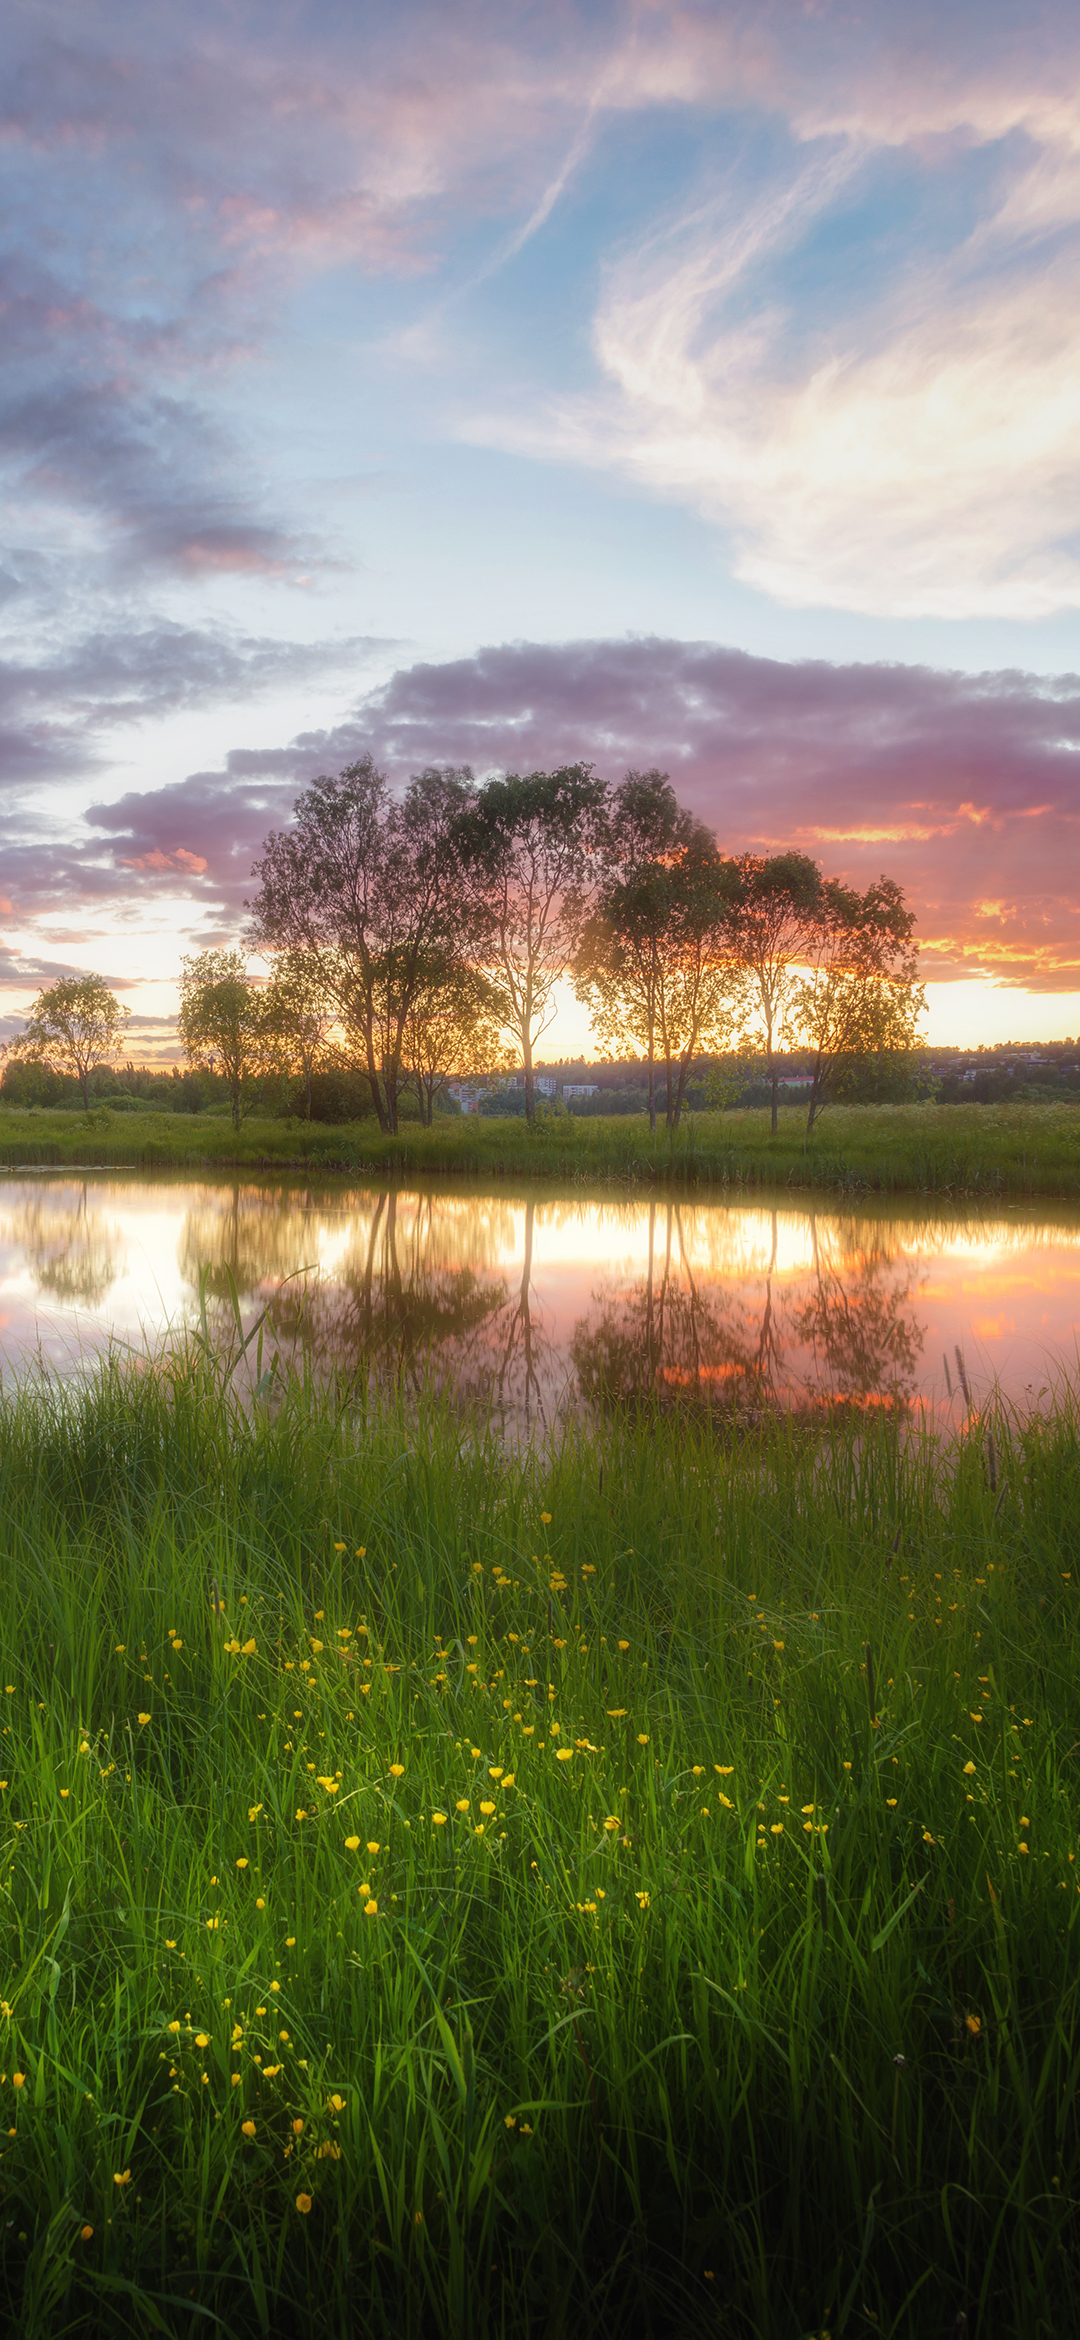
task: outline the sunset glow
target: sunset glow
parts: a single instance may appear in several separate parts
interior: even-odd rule
[[[98,970],[130,1006],[135,1057],[172,1058],[180,955],[240,938],[253,858],[309,779],[371,753],[399,781],[432,762],[489,771],[588,760],[609,780],[657,764],[730,852],[797,847],[861,888],[887,870],[916,908],[931,1043],[1064,1038],[1080,1030],[1077,612],[1080,608],[1080,173],[1080,18],[1061,0],[1021,10],[737,0],[574,0],[567,8],[265,6],[255,17],[208,0],[173,14],[113,0],[15,1],[1,31],[0,169],[6,192],[2,764],[0,1040],[15,1033],[38,987],[71,970]],[[590,1049],[589,1023],[567,994],[550,1053]]]

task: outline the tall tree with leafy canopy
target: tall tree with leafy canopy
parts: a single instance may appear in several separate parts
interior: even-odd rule
[[[656,1127],[656,1065],[664,941],[670,914],[668,872],[697,842],[703,851],[712,848],[709,832],[678,804],[667,774],[655,769],[643,772],[631,770],[610,798],[604,833],[601,871],[594,901],[578,935],[573,970],[575,991],[590,1011],[601,1047],[614,1058],[624,1055],[628,1040],[634,1042],[647,1059],[649,1128]]]
[[[807,1124],[808,1136],[823,1105],[842,1093],[846,1078],[868,1058],[910,1054],[916,1046],[918,1020],[925,1007],[925,990],[917,979],[917,948],[913,939],[914,918],[897,883],[883,876],[863,894],[834,880],[824,881],[816,949],[810,970],[796,979],[786,1010],[786,1036],[810,1050],[812,1081]]]
[[[510,1062],[501,1026],[499,994],[488,977],[465,958],[446,952],[431,952],[406,1019],[403,1054],[407,1077],[419,1101],[421,1124],[431,1127],[435,1101],[454,1075],[478,1077],[490,1074]]]
[[[178,1027],[181,1044],[190,1064],[217,1072],[227,1082],[233,1126],[238,1129],[268,1078],[278,1069],[278,1052],[264,989],[251,981],[241,951],[213,950],[182,959]]]
[[[691,1062],[702,1049],[729,1046],[738,1017],[739,979],[733,952],[732,913],[736,892],[734,865],[719,854],[710,830],[678,804],[667,775],[657,770],[629,773],[612,798],[604,836],[603,867],[592,909],[580,930],[574,964],[575,989],[591,1011],[601,1044],[617,1056],[631,1038],[647,1056],[650,1128],[656,1129],[656,1065],[666,1066],[666,1125],[673,1130],[681,1117]]]
[[[793,851],[768,856],[744,855],[738,859],[738,954],[744,971],[748,1044],[763,1053],[771,1092],[771,1129],[775,1135],[778,1125],[778,1068],[776,1052],[788,1005],[799,980],[799,968],[814,956],[822,933],[823,881],[818,865],[807,855]]]
[[[512,1037],[523,1067],[527,1121],[535,1121],[534,1053],[538,1042],[557,1012],[557,987],[570,969],[603,847],[605,788],[588,765],[580,764],[552,771],[493,778],[481,787],[458,829],[475,958],[494,986],[501,1026]]]
[[[322,776],[296,801],[293,827],[271,835],[252,872],[260,883],[251,910],[250,941],[262,951],[296,950],[311,955],[321,987],[364,1066],[381,1129],[397,1129],[400,1093],[408,1076],[404,1058],[406,1026],[431,950],[456,947],[464,920],[458,835],[461,820],[474,795],[469,772],[430,768],[412,780],[399,801],[368,755],[335,777]]]
[[[91,1071],[112,1061],[121,1042],[128,1017],[100,974],[64,977],[40,992],[29,1013],[23,1033],[7,1044],[3,1055],[13,1061],[33,1062],[54,1073],[77,1079],[85,1110],[89,1105],[88,1081]]]
[[[283,1071],[300,1078],[304,1088],[306,1120],[311,1121],[313,1075],[337,1063],[339,1053],[334,1042],[334,1012],[327,995],[318,956],[310,952],[295,949],[282,951],[274,959],[265,996],[265,1009],[270,1035]]]

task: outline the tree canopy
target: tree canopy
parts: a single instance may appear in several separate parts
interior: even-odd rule
[[[101,975],[91,974],[62,978],[40,992],[29,1013],[24,1031],[6,1046],[5,1057],[35,1063],[49,1071],[74,1077],[79,1083],[84,1109],[89,1105],[88,1075],[97,1067],[111,1062],[122,1040],[128,1017]]]
[[[602,1048],[615,1057],[639,1050],[647,1060],[649,1114],[656,1126],[658,1071],[662,1071],[666,1125],[678,1126],[693,1065],[708,1054],[730,1061],[751,1051],[764,1060],[776,1130],[780,1049],[806,1051],[811,1075],[809,1127],[830,1098],[849,1093],[871,1065],[880,1081],[910,1058],[922,1005],[911,914],[895,881],[884,876],[861,895],[800,850],[728,854],[703,820],[679,803],[666,772],[631,770],[613,790],[585,763],[475,780],[468,768],[428,767],[397,794],[368,755],[337,775],[317,778],[296,801],[292,826],[270,836],[256,865],[248,942],[269,956],[279,1049],[309,1085],[320,1063],[361,1067],[382,1128],[395,1131],[404,1094],[414,1089],[425,1121],[451,1074],[494,1073],[511,1048],[524,1073],[526,1115],[536,1117],[536,1047],[554,1020],[567,976],[591,1011]]]

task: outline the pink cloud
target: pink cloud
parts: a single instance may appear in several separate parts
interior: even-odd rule
[[[376,751],[399,766],[441,760],[487,766],[541,764],[587,756],[613,778],[628,764],[668,767],[680,796],[714,826],[731,851],[799,844],[849,879],[865,884],[885,867],[903,883],[918,910],[926,972],[940,978],[986,972],[1024,987],[1071,990],[1080,982],[1080,911],[1071,877],[1080,849],[1080,677],[1042,678],[1010,672],[973,676],[898,665],[835,666],[818,660],[785,664],[711,646],[652,640],[557,647],[517,645],[483,651],[471,660],[402,670],[366,703],[366,733]]]
[[[91,824],[112,838],[116,865],[137,868],[152,882],[158,853],[176,883],[178,835],[197,833],[206,867],[196,892],[241,912],[252,862],[270,828],[283,825],[296,791],[318,772],[338,770],[369,749],[398,780],[431,763],[525,769],[585,759],[614,781],[630,766],[667,768],[681,798],[710,823],[729,852],[799,845],[846,879],[865,885],[884,868],[903,884],[917,912],[926,974],[941,980],[988,973],[1009,984],[1050,991],[1080,988],[1080,906],[1072,876],[1080,858],[1080,676],[1045,679],[1012,671],[971,676],[916,667],[773,661],[710,645],[653,639],[491,647],[468,659],[400,669],[341,726],[301,736],[285,749],[233,751],[226,769],[92,809]]]

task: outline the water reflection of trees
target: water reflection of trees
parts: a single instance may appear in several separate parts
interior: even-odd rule
[[[784,1406],[812,1412],[837,1402],[905,1404],[912,1395],[922,1335],[912,1302],[916,1271],[887,1250],[878,1232],[831,1220],[823,1230],[814,1218],[810,1276],[791,1292],[777,1276],[778,1213],[772,1212],[770,1253],[757,1278],[704,1282],[694,1268],[680,1204],[650,1205],[646,1274],[629,1289],[599,1289],[573,1335],[569,1350],[582,1396],[592,1404],[694,1404],[755,1416]]]
[[[6,1214],[7,1238],[23,1252],[38,1291],[67,1306],[99,1307],[123,1270],[126,1257],[121,1230],[99,1209],[91,1208],[89,1184],[83,1182],[75,1188],[35,1195]]]
[[[520,1238],[515,1212],[500,1199],[406,1194],[392,1187],[344,1200],[337,1213],[294,1193],[272,1198],[237,1187],[224,1201],[205,1201],[187,1217],[180,1249],[181,1269],[224,1313],[231,1309],[230,1278],[240,1301],[267,1303],[282,1359],[329,1374],[367,1374],[398,1387],[438,1389],[464,1411],[480,1409],[531,1420],[542,1417],[560,1373],[533,1283],[535,1201],[525,1203]],[[490,1262],[519,1245],[521,1264],[509,1278]]]
[[[541,1229],[557,1236],[582,1208],[485,1196],[421,1194],[388,1186],[339,1197],[239,1185],[201,1200],[185,1220],[180,1265],[227,1319],[235,1290],[249,1314],[267,1304],[281,1357],[326,1375],[365,1374],[396,1388],[436,1389],[458,1408],[528,1423],[548,1419],[567,1398],[590,1405],[649,1403],[714,1406],[753,1416],[787,1406],[810,1412],[838,1402],[906,1404],[913,1391],[922,1337],[913,1306],[915,1269],[897,1257],[887,1224],[810,1213],[808,1258],[800,1234],[798,1266],[778,1257],[792,1239],[786,1213],[739,1214],[673,1201],[648,1205],[645,1267],[634,1281],[599,1285],[561,1346],[536,1290],[535,1257]],[[626,1235],[637,1241],[642,1217],[637,1205],[624,1212]]]

